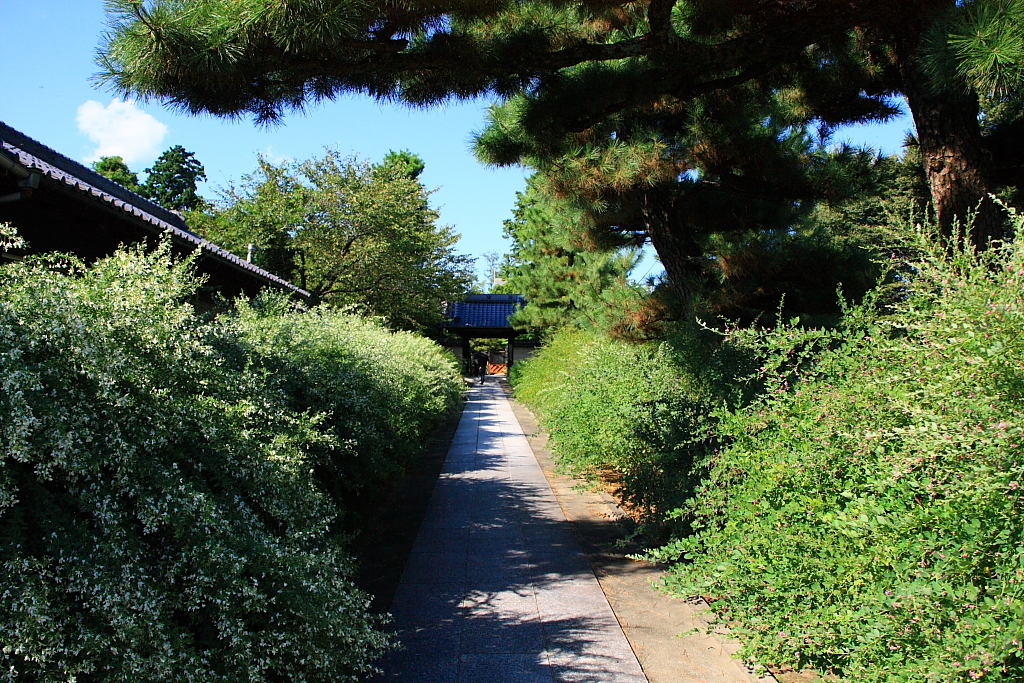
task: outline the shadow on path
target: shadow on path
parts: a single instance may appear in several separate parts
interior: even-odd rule
[[[461,409],[439,426],[426,445],[423,452],[408,468],[403,476],[380,490],[357,501],[351,513],[355,519],[351,526],[360,530],[349,547],[358,560],[356,584],[373,597],[371,607],[374,612],[380,614],[387,612],[400,582],[403,570],[411,552],[422,520],[430,502],[431,494],[443,466],[449,446],[455,435],[461,416]]]
[[[501,389],[493,383],[473,389],[452,443],[391,606],[395,629],[403,647],[383,659],[384,680],[441,683],[564,682],[595,683],[648,683],[642,671]]]
[[[664,575],[664,568],[629,557],[642,552],[642,548],[629,538],[634,525],[608,493],[557,471],[547,443],[548,437],[540,428],[535,417],[522,405],[512,400],[512,408],[555,495],[576,534],[626,637],[651,683],[770,683],[775,680],[770,673],[756,674],[751,666],[736,658],[740,643],[729,637],[722,624],[711,623],[706,602],[675,598],[653,588]],[[506,383],[502,385],[508,396],[512,392]]]

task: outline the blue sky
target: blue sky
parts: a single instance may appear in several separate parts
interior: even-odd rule
[[[486,103],[476,102],[428,110],[413,110],[395,105],[381,105],[365,97],[347,97],[286,118],[282,126],[264,130],[245,120],[234,122],[179,114],[155,104],[123,103],[89,80],[96,69],[93,59],[105,22],[102,0],[39,0],[4,4],[5,35],[0,47],[0,120],[66,155],[87,163],[102,155],[124,155],[133,170],[143,171],[166,148],[180,143],[205,165],[209,180],[200,192],[212,198],[218,188],[254,169],[258,152],[274,160],[304,159],[321,153],[325,145],[376,162],[390,150],[408,149],[425,159],[424,184],[437,190],[432,199],[443,221],[462,235],[457,251],[478,257],[488,251],[504,252],[508,243],[501,237],[503,220],[510,216],[516,193],[524,188],[526,173],[520,169],[494,169],[477,164],[470,151],[471,134],[483,126]],[[910,122],[905,119],[886,124],[838,131],[835,140],[871,145],[889,153],[898,151]],[[639,272],[658,270],[648,262],[639,268]],[[482,272],[486,263],[480,258],[477,269]]]

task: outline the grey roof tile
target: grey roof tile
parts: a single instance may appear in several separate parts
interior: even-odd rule
[[[190,231],[184,217],[144,198],[89,168],[61,154],[0,121],[0,149],[12,156],[23,166],[57,181],[78,189],[130,214],[163,231],[169,231],[176,241],[189,243],[217,259],[228,262],[235,267],[248,272],[258,279],[266,281],[293,292],[308,300],[311,294],[280,277],[262,269],[257,266]]]

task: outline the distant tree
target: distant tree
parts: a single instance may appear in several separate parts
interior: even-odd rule
[[[497,284],[499,268],[504,261],[504,257],[496,251],[485,252],[479,257],[488,265],[482,280],[482,287],[486,293],[494,293],[494,289]]]
[[[243,257],[248,257],[248,245],[252,244],[257,246],[253,262],[266,270],[306,287],[305,275],[300,266],[293,239],[303,220],[307,189],[286,165],[276,165],[260,156],[254,173],[243,176],[240,185],[231,185],[222,190],[217,200],[188,214],[190,226],[219,245]]]
[[[278,165],[261,158],[257,171],[229,190],[209,209],[191,214],[191,221],[205,236],[243,256],[249,243],[257,244],[256,263],[297,282],[322,301],[338,305],[356,305],[367,313],[385,318],[392,327],[430,332],[438,330],[443,318],[442,303],[461,297],[472,282],[469,258],[453,252],[458,237],[449,227],[437,225],[438,214],[428,204],[429,191],[416,179],[415,154],[374,165],[328,151],[323,157]]]
[[[425,168],[425,163],[419,156],[412,153],[407,150],[403,150],[398,152],[393,151],[389,151],[380,164],[374,168],[376,173],[395,174],[402,175],[410,179],[417,180],[422,172]]]
[[[140,184],[136,173],[131,171],[121,156],[105,156],[93,163],[93,169],[102,175],[132,191],[141,194]]]
[[[541,331],[570,324],[611,326],[618,322],[617,317],[642,298],[641,290],[630,283],[628,276],[638,261],[638,251],[628,242],[602,247],[586,239],[588,231],[580,225],[588,221],[587,215],[572,203],[553,195],[545,188],[543,175],[535,174],[528,182],[527,191],[518,194],[512,219],[506,220],[504,226],[505,236],[512,241],[509,253],[498,274],[505,282],[501,290],[524,295],[528,304],[515,315],[513,321],[517,327],[532,331]]]
[[[197,183],[206,179],[205,168],[191,153],[179,144],[168,149],[159,157],[151,168],[145,169],[148,176],[142,187],[143,194],[163,207],[179,211],[187,211],[196,209],[202,201],[197,191]]]

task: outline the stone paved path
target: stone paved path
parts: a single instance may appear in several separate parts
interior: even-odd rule
[[[490,384],[473,389],[391,608],[402,649],[388,655],[382,663],[386,680],[413,683],[648,683],[501,389],[492,379]]]
[[[633,525],[613,497],[606,492],[556,470],[554,458],[548,447],[548,435],[542,431],[533,414],[522,405],[510,399],[513,410],[549,483],[581,546],[620,624],[650,683],[777,683],[768,671],[757,675],[752,668],[735,656],[741,643],[730,637],[725,625],[710,618],[708,604],[702,600],[675,598],[652,588],[665,576],[665,569],[630,556],[643,553],[643,547],[628,538]],[[507,396],[511,395],[507,383],[502,383]]]

